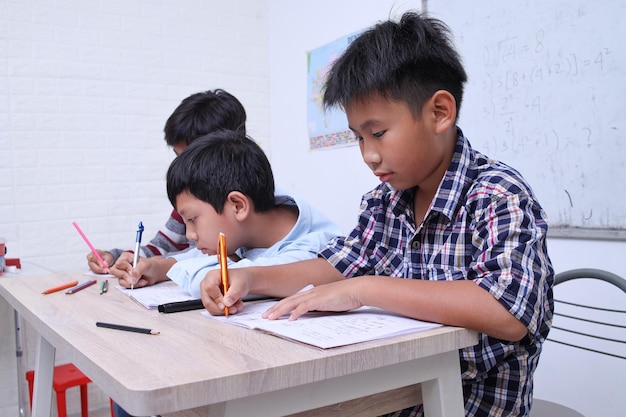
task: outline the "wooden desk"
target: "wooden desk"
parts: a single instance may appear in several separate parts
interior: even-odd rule
[[[72,295],[61,292],[42,296],[42,290],[73,280],[83,281],[89,278],[80,273],[66,273],[0,281],[0,293],[39,333],[37,351],[33,417],[49,417],[51,404],[51,386],[55,349],[67,351],[75,365],[132,415],[149,415],[174,412],[208,405],[209,416],[276,416],[296,413],[420,383],[426,416],[463,417],[463,406],[458,349],[478,343],[476,333],[465,329],[444,327],[417,333],[327,350],[322,350],[205,318],[197,310],[167,315],[145,309],[112,287],[107,294],[99,295],[98,284]],[[96,320],[156,329],[162,333],[157,336],[126,332],[95,327]]]
[[[17,397],[13,404],[17,404],[18,416],[23,417],[28,415],[28,409],[29,405],[28,392],[25,388],[24,378],[25,372],[23,368],[23,363],[25,351],[24,340],[24,331],[23,320],[17,311],[13,310],[15,341],[16,373],[13,374],[17,382]],[[16,272],[4,272],[0,279],[20,279],[25,276],[48,274],[52,273],[52,271],[32,263],[28,261],[22,260],[20,269]],[[8,345],[8,338],[4,338],[0,344],[0,351],[4,351],[9,352]],[[5,372],[9,373],[8,368]],[[6,376],[2,375],[3,379]]]

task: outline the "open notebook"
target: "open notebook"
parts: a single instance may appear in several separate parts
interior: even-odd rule
[[[150,309],[154,309],[163,304],[191,300],[194,298],[188,292],[174,282],[172,281],[166,281],[153,285],[140,288],[130,289],[117,285],[116,288],[123,293],[146,308]]]
[[[419,331],[441,326],[441,324],[421,321],[401,316],[373,307],[362,307],[353,311],[339,313],[329,312],[311,312],[304,315],[294,321],[290,321],[285,317],[278,320],[268,320],[261,317],[262,313],[278,301],[272,301],[247,303],[243,312],[227,316],[212,316],[206,311],[202,311],[204,315],[223,322],[237,325],[252,329],[258,329],[277,336],[325,349]]]

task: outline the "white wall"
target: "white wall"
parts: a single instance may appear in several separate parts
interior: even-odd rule
[[[348,232],[355,223],[361,195],[375,186],[379,182],[362,161],[358,147],[354,146],[330,150],[309,151],[307,124],[307,52],[333,41],[343,36],[372,25],[391,16],[397,16],[410,8],[419,8],[422,2],[369,0],[359,1],[333,1],[297,2],[286,0],[271,0],[269,4],[269,29],[271,100],[271,137],[272,163],[278,184],[306,197],[314,205],[337,221],[344,231]]]
[[[135,1],[95,1],[53,2],[1,0],[0,5],[0,209],[0,235],[8,239],[8,256],[25,258],[57,271],[84,268],[88,249],[70,222],[77,221],[94,245],[100,248],[132,248],[138,221],[144,221],[147,237],[152,237],[164,223],[171,208],[165,193],[165,172],[174,154],[165,144],[162,131],[166,119],[182,99],[193,93],[207,89],[224,88],[239,97],[249,113],[249,132],[268,150],[269,122],[269,75],[267,35],[267,2],[253,0],[223,1],[184,0],[175,2]]]
[[[272,0],[269,4],[270,71],[271,91],[271,138],[272,160],[278,183],[295,190],[337,220],[344,231],[349,231],[354,225],[361,195],[376,185],[377,181],[361,160],[358,148],[352,147],[320,151],[308,151],[306,103],[306,52],[392,16],[396,16],[410,8],[421,10],[422,1],[343,1],[319,0],[315,2],[295,2],[287,0]],[[624,361],[597,361],[599,366],[579,375],[573,388],[572,378],[563,371],[572,367],[570,361],[578,360],[577,353],[565,347],[550,346],[537,372],[535,394],[540,398],[551,398],[583,412],[586,417],[602,417],[612,415],[621,415],[626,403],[621,393],[626,373]],[[556,272],[578,267],[597,267],[626,276],[622,255],[626,254],[626,241],[576,240],[549,238],[549,250]],[[586,297],[594,297],[610,305],[624,305],[624,294],[606,293],[591,284],[583,284],[578,291]],[[437,16],[455,13],[454,1],[432,0],[428,2],[428,11]],[[601,388],[588,391],[591,395],[571,394],[580,390],[588,383]],[[466,134],[472,136],[472,122],[468,121],[461,126]],[[451,26],[456,37],[465,34],[464,26]],[[549,366],[542,363],[551,362]]]

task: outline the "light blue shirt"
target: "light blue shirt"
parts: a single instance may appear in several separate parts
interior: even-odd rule
[[[319,252],[325,247],[331,238],[341,235],[341,231],[337,225],[302,199],[296,196],[292,196],[281,193],[277,189],[276,205],[295,205],[299,211],[298,218],[293,228],[284,238],[268,248],[240,248],[235,252],[241,259],[237,262],[229,261],[229,268],[237,268],[255,266],[267,266],[283,264],[309,259],[316,258]],[[206,255],[194,247],[188,251],[171,256],[177,260],[167,273],[168,277],[189,292],[193,297],[200,298],[200,283],[204,278],[208,271],[219,268],[216,255]]]

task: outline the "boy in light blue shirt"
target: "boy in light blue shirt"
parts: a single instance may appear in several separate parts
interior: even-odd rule
[[[298,212],[295,223],[285,236],[267,248],[240,247],[234,254],[239,260],[229,262],[229,268],[236,268],[252,266],[265,266],[283,264],[316,257],[319,250],[324,247],[331,238],[340,234],[338,227],[327,218],[321,214],[300,197],[287,194],[278,189],[275,196],[275,202],[276,206],[290,207]],[[168,277],[189,292],[196,298],[200,298],[200,283],[211,269],[219,268],[216,255],[206,256],[198,249],[194,249],[173,256],[177,261],[167,273]]]
[[[341,234],[340,228],[300,198],[276,192],[270,163],[260,146],[240,132],[222,130],[199,138],[182,151],[172,163],[167,174],[167,191],[170,201],[185,223],[187,238],[195,243],[195,248],[162,261],[173,262],[167,276],[196,297],[200,299],[200,283],[208,271],[219,268],[216,255],[219,232],[225,233],[230,267],[277,265],[314,258],[330,239]],[[121,259],[114,265],[120,284],[130,286],[131,277],[136,280],[135,287],[150,285],[168,279],[162,273],[163,262],[149,262],[156,258],[142,259],[135,270],[127,260]],[[115,417],[130,417],[118,404],[114,404]]]
[[[302,199],[280,191],[276,193],[271,166],[262,149],[251,139],[239,132],[219,131],[197,139],[201,144],[191,143],[172,163],[167,174],[167,188],[169,200],[185,222],[187,238],[195,243],[195,248],[168,258],[154,259],[141,259],[137,267],[133,269],[131,260],[121,257],[112,269],[122,286],[130,287],[132,282],[136,288],[171,279],[196,297],[200,298],[200,283],[208,271],[218,268],[216,253],[219,231],[226,234],[231,267],[276,265],[314,258],[330,239],[341,234],[339,227]]]

